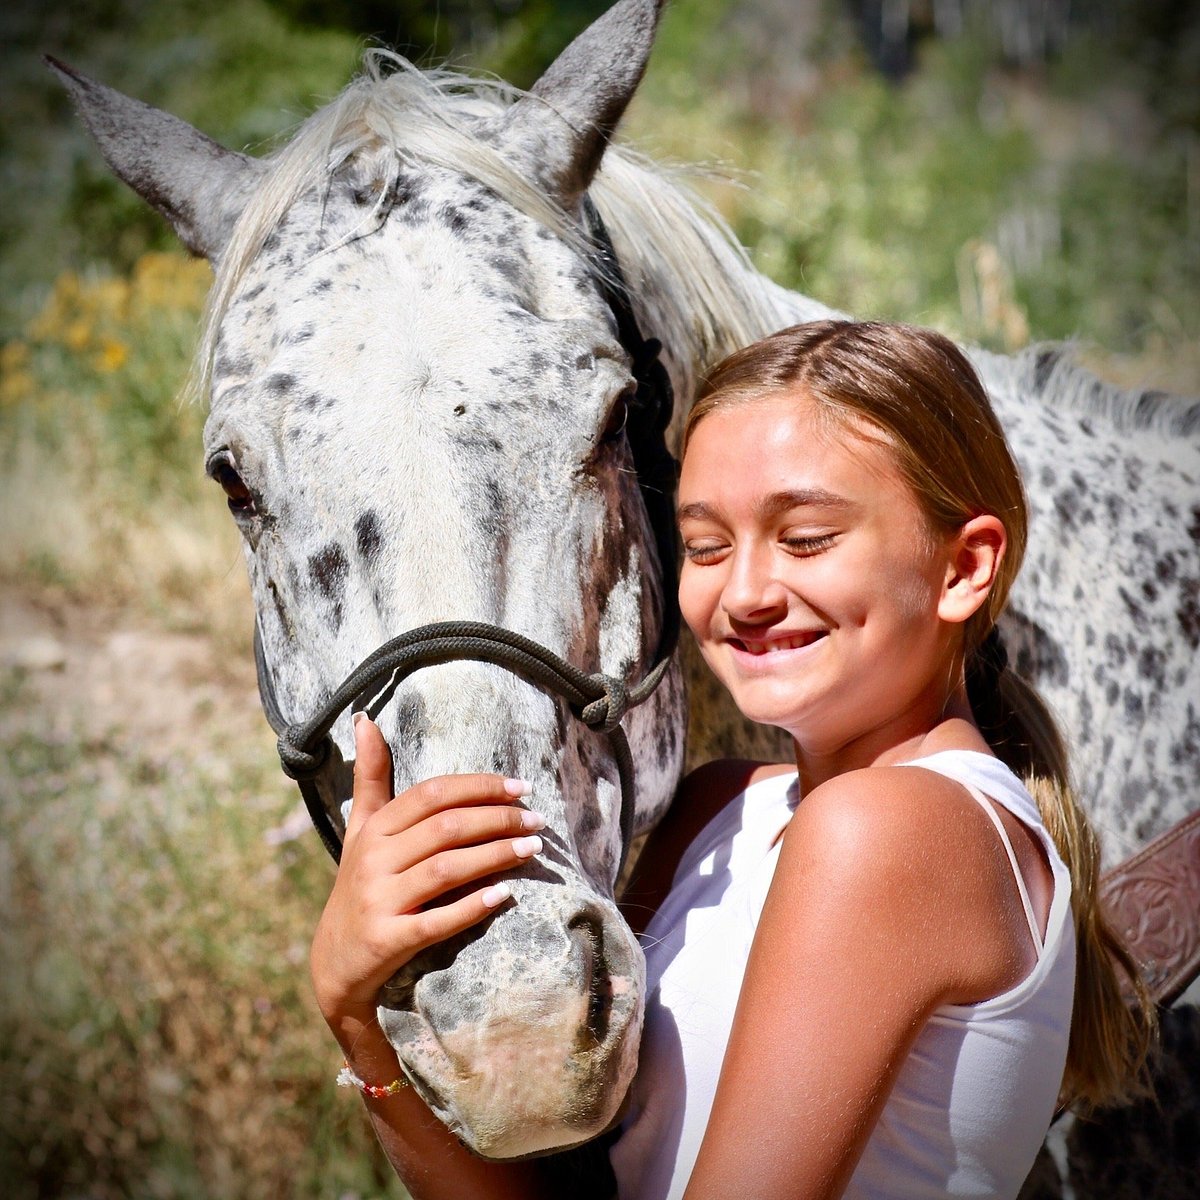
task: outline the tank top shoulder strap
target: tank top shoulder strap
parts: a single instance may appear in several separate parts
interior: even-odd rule
[[[1034,944],[1040,952],[1043,946],[1043,942],[1033,906],[1009,835],[1003,822],[989,798],[976,786],[963,780],[957,780],[980,806],[994,825],[1007,855],[1014,877],[1022,905]]]

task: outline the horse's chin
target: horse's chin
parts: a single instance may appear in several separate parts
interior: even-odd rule
[[[506,1160],[535,1156],[588,1141],[610,1126],[636,1068],[638,1030],[611,1046],[562,1055],[561,1044],[574,1038],[575,1023],[582,1015],[566,1008],[557,1027],[543,1023],[536,1039],[520,1025],[499,1021],[484,1031],[472,1030],[441,1039],[440,1052],[429,1053],[428,1042],[403,1044],[400,1054],[417,1090],[432,1110],[468,1147],[484,1158]],[[472,1062],[470,1074],[456,1074],[456,1067]]]
[[[411,984],[396,986],[379,1013],[381,1025],[395,1047],[411,1082],[431,1110],[476,1153],[491,1160],[529,1157],[579,1144],[605,1131],[612,1123],[635,1072],[643,1012],[644,960],[633,936],[611,904],[586,898],[587,937],[570,931],[578,927],[558,919],[557,929],[516,909],[494,923],[487,936],[458,947],[453,971],[424,969]],[[511,971],[496,967],[497,945],[483,946],[489,940],[511,943],[518,938],[525,944]],[[548,953],[556,942],[561,943],[562,954]],[[476,956],[482,971],[468,969]]]

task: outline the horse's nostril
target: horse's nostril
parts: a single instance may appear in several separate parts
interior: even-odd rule
[[[612,983],[604,952],[603,922],[596,913],[583,912],[570,919],[567,926],[572,939],[580,949],[584,971],[584,985],[587,989],[588,1009],[585,1026],[587,1034],[600,1046],[607,1040],[612,1003]]]

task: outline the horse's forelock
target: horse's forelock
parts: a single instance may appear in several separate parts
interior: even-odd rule
[[[269,170],[247,204],[220,259],[204,315],[200,343],[189,386],[192,397],[199,398],[208,386],[220,323],[240,282],[269,236],[301,196],[319,189],[329,189],[334,179],[353,164],[372,177],[379,197],[348,237],[368,230],[384,208],[388,184],[405,163],[423,162],[460,171],[471,176],[544,225],[584,246],[584,240],[553,201],[532,186],[479,130],[488,119],[498,117],[518,93],[499,80],[477,79],[446,70],[422,71],[391,52],[372,50],[364,57],[364,70],[339,96],[304,120],[285,144],[266,158]]]

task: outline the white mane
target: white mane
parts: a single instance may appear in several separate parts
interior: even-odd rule
[[[213,361],[219,324],[240,280],[272,231],[301,195],[328,186],[338,171],[352,163],[368,173],[379,197],[352,235],[369,232],[385,218],[387,185],[402,165],[425,162],[467,174],[589,256],[594,252],[576,220],[539,189],[487,136],[510,105],[525,94],[499,80],[470,77],[450,70],[421,70],[389,51],[371,50],[364,57],[364,70],[339,96],[305,120],[287,144],[264,159],[267,168],[222,254],[207,305],[192,383],[195,395],[203,394]],[[618,144],[609,147],[590,193],[614,239],[626,278],[635,297],[647,290],[658,300],[653,318],[674,327],[652,330],[675,351],[677,363],[709,363],[779,325],[777,308],[769,301],[769,285],[755,272],[725,222],[673,172]]]
[[[1162,436],[1193,436],[1200,432],[1200,400],[1154,390],[1125,389],[1102,380],[1073,360],[1071,345],[1050,345],[1027,346],[1013,361],[1023,393],[1046,397],[1056,409],[1073,411],[1109,424],[1116,429],[1124,431],[1151,430]]]

